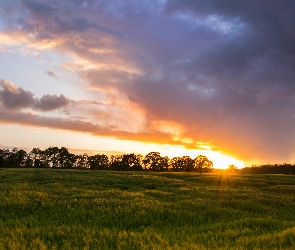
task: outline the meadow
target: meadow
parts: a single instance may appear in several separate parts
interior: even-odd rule
[[[129,249],[291,249],[295,249],[295,175],[228,175],[184,173],[119,172],[111,171],[32,169],[0,169],[0,249]]]

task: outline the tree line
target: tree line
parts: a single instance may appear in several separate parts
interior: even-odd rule
[[[295,174],[295,164],[291,165],[293,164],[282,163],[284,164],[276,164],[270,165],[272,164],[258,165],[254,165],[250,167],[246,167],[240,170],[240,173],[245,174]]]
[[[207,173],[211,171],[213,167],[213,162],[203,155],[199,155],[193,159],[189,156],[175,157],[171,159],[161,156],[159,152],[150,152],[144,157],[139,154],[133,154],[113,155],[109,157],[104,154],[98,154],[90,156],[85,153],[77,155],[69,152],[67,148],[63,147],[50,147],[43,150],[39,148],[33,148],[28,154],[25,150],[15,148],[11,150],[7,149],[0,149],[0,168],[43,168],[66,169],[79,169],[102,170],[129,171],[141,171],[164,172],[169,170],[177,172],[190,172]]]

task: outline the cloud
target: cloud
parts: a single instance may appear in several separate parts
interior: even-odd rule
[[[34,106],[38,109],[42,110],[43,111],[49,111],[61,108],[62,107],[67,106],[70,102],[70,100],[63,95],[58,96],[56,95],[43,95],[40,99],[36,99],[35,101],[35,105]]]
[[[5,53],[14,53],[12,51],[1,46],[0,47],[0,52]]]
[[[293,23],[295,22],[294,12],[295,6],[288,1],[274,1],[270,3],[265,2],[245,1],[242,3],[231,1],[227,1],[224,5],[215,0],[209,0],[205,4],[200,1],[169,1],[167,8],[168,13],[180,13],[184,11],[196,16],[215,16],[218,23],[222,20],[233,24],[238,21],[240,29],[227,39],[218,43],[201,58],[195,57],[191,66],[199,71],[197,72],[212,76],[223,84],[238,91],[257,95],[258,100],[260,95],[271,98],[284,97],[287,93],[286,88],[294,93],[294,73],[293,69],[295,61],[295,53],[292,48],[295,42],[295,38],[294,34],[295,30]],[[273,92],[277,92],[278,96]]]
[[[30,106],[34,103],[34,95],[32,92],[23,90],[22,88],[18,88],[11,83],[1,78],[0,83],[0,88],[1,86],[0,95],[0,100],[2,104],[5,107],[9,109],[15,109],[26,108]]]
[[[57,11],[58,9],[42,3],[35,1],[24,1],[25,4],[32,12],[42,14],[46,14]]]
[[[56,117],[49,117],[37,115],[29,112],[10,112],[0,111],[0,123],[13,123],[22,125],[26,125],[40,127],[46,127],[48,128],[65,130],[77,132],[85,132],[90,133],[95,136],[108,137],[115,138],[123,140],[134,140],[144,142],[150,142],[165,143],[177,145],[182,143],[175,141],[170,133],[166,133],[157,131],[149,132],[139,132],[135,133],[117,129],[117,128],[111,125],[103,125],[95,124],[91,122],[86,122],[79,119],[75,120],[71,119]]]
[[[17,5],[10,3],[5,4],[2,20],[4,20],[2,36],[16,40],[34,50],[53,50],[64,55],[70,56],[73,60],[63,62],[61,66],[78,74],[79,78],[91,89],[99,90],[106,95],[115,97],[108,107],[103,101],[89,112],[86,107],[84,113],[90,116],[97,110],[97,119],[108,120],[119,127],[123,124],[130,124],[130,116],[117,116],[119,107],[125,107],[124,115],[132,113],[132,109],[141,111],[143,118],[133,131],[145,131],[150,140],[173,143],[170,137],[159,135],[153,132],[153,124],[162,121],[182,128],[180,137],[189,138],[195,142],[204,141],[223,151],[245,160],[258,159],[265,162],[276,161],[288,161],[295,151],[295,129],[293,125],[295,121],[295,49],[295,4],[290,1],[256,1],[252,0],[240,1],[228,0],[221,2],[217,0],[200,1],[178,0],[163,1],[157,0],[141,2],[89,1],[56,2],[44,3],[26,0]],[[27,107],[34,107],[44,111],[66,107],[74,103],[64,96],[46,95],[37,100],[32,93],[19,88],[12,91],[4,84],[1,91],[0,99],[3,106],[16,109]],[[111,129],[102,134],[124,138],[144,140],[144,135],[127,132],[117,132]],[[85,131],[95,134],[100,129],[92,124],[83,124]],[[54,72],[46,71],[47,76],[54,76]],[[36,121],[31,124],[40,124],[39,117]],[[191,147],[196,143],[185,145]],[[77,127],[72,129],[78,131],[79,125]],[[103,119],[102,114],[109,118]]]
[[[47,74],[49,77],[58,78],[58,77],[54,72],[50,71],[46,71],[45,74]]]
[[[126,132],[129,131],[128,133],[134,131],[142,130],[142,125],[140,125],[142,117],[141,111],[136,103],[134,103],[127,98],[118,97],[115,93],[105,95],[105,100],[99,101],[90,100],[90,99],[75,100],[68,98],[63,95],[44,95],[40,98],[36,98],[32,92],[24,90],[15,86],[13,83],[5,80],[1,80],[0,93],[0,110],[9,111],[11,114],[21,112],[18,114],[23,114],[24,110],[27,109],[34,113],[38,112],[41,113],[55,111],[51,115],[57,119],[56,122],[61,117],[67,117],[68,121],[76,120],[72,118],[80,117],[78,120],[89,120],[94,124],[96,122],[108,124],[113,124],[107,126],[114,128],[123,127]],[[87,130],[85,126],[85,132],[92,132],[92,130]],[[40,126],[38,121],[35,126]]]
[[[70,100],[63,95],[58,96],[56,95],[44,95],[40,98],[34,98],[34,94],[32,92],[24,90],[23,88],[17,87],[11,82],[1,79],[0,82],[0,101],[5,108],[10,109],[20,109],[31,108],[43,111],[50,111],[64,107],[70,104]]]

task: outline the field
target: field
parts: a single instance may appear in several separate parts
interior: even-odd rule
[[[64,170],[42,169],[0,169],[0,249],[141,249],[295,249],[295,176],[273,175],[226,175],[178,173],[114,172],[110,171]]]

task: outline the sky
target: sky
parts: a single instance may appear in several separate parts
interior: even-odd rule
[[[151,0],[147,1],[125,0],[51,0],[0,0],[0,146],[28,149],[35,147],[64,146],[73,150],[94,153],[140,153],[144,155],[154,150],[170,157],[176,156],[204,154],[214,162],[214,166],[225,167],[229,164],[235,164],[240,167],[254,164],[295,163],[295,2],[288,0],[205,0]]]

